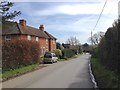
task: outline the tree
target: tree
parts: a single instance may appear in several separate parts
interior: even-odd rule
[[[3,2],[0,2],[0,16],[2,16],[2,20],[3,22],[6,21],[14,19],[15,17],[21,14],[21,12],[20,11],[16,11],[10,12],[10,8],[13,7],[14,3],[5,1],[1,1]]]
[[[89,40],[92,44],[97,45],[99,44],[101,40],[104,36],[104,32],[98,32],[93,35],[91,36],[93,37],[89,37]]]
[[[76,37],[72,37],[71,35],[71,37],[67,39],[66,44],[70,45],[69,46],[69,48],[74,49],[78,52],[76,53],[81,53],[82,51],[80,42]]]
[[[66,43],[72,45],[72,46],[77,45],[81,44],[80,43],[79,41],[76,37],[72,37],[71,35],[71,37],[67,39]]]

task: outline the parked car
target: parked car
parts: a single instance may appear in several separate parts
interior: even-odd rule
[[[54,54],[56,53],[45,53],[43,62],[46,63],[53,63],[57,62],[58,57]]]

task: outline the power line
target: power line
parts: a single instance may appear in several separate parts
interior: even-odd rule
[[[93,41],[92,36],[93,32],[95,29],[101,17],[103,12],[108,0],[106,0],[103,7],[101,12],[95,25],[93,29],[92,31],[91,29],[91,40],[93,46],[93,44],[92,39]]]
[[[103,12],[108,0],[106,0],[103,7],[98,19],[93,29],[93,31],[94,31],[101,17]],[[92,32],[92,31],[91,30],[91,32]]]

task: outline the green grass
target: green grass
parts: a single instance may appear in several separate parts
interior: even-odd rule
[[[99,89],[100,88],[118,88],[118,76],[113,72],[115,71],[111,71],[107,69],[105,69],[105,67],[99,63],[97,59],[93,58],[91,60],[91,64],[93,72],[93,73],[95,76],[96,81],[97,81]]]
[[[33,64],[31,65],[22,67],[14,70],[6,71],[2,73],[2,78],[5,79],[3,78],[8,78],[13,77],[17,75],[22,74],[24,73],[35,69],[38,68],[38,64]]]

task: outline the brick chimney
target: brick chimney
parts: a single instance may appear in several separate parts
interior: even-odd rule
[[[25,27],[26,27],[26,20],[22,19],[20,21],[19,19],[19,24]]]
[[[39,29],[42,31],[44,31],[44,25],[40,25]]]

